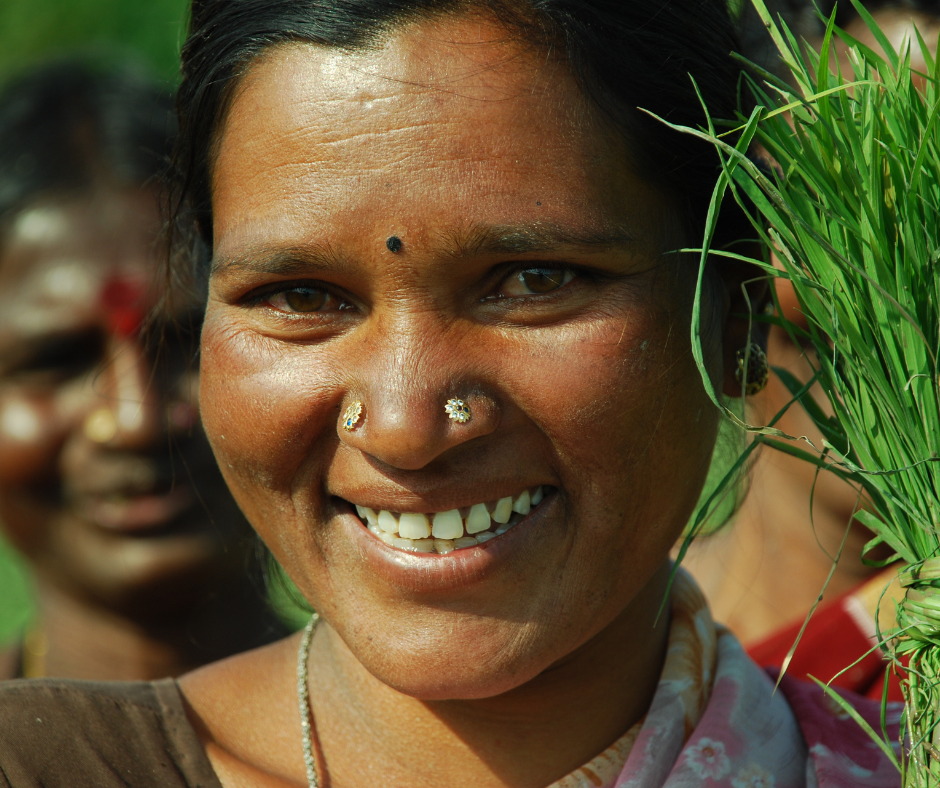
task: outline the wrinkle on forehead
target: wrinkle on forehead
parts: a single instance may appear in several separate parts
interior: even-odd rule
[[[273,45],[257,56],[247,68],[233,94],[238,95],[249,84],[260,66],[267,66],[291,49],[313,49],[319,52],[322,86],[335,86],[337,96],[366,103],[387,98],[389,92],[400,93],[402,87],[411,87],[415,92],[448,94],[470,99],[490,101],[499,100],[499,92],[508,88],[502,78],[512,74],[535,77],[535,85],[549,86],[557,76],[556,67],[566,68],[560,50],[547,44],[541,46],[523,39],[484,11],[471,10],[465,13],[445,12],[394,25],[367,44],[348,47],[323,45],[300,40]],[[504,97],[511,97],[514,91],[508,90]]]
[[[385,215],[405,223],[417,204],[412,197],[418,192],[435,208],[447,201],[460,214],[480,210],[478,218],[493,224],[538,221],[601,226],[619,222],[621,217],[600,216],[603,190],[614,191],[629,160],[626,142],[604,122],[563,63],[523,44],[486,34],[496,25],[467,24],[466,18],[450,17],[429,27],[427,23],[399,28],[379,48],[352,52],[306,44],[290,44],[273,49],[251,69],[234,98],[219,141],[212,182],[215,235],[221,257],[230,258],[275,236],[285,245],[309,242],[298,230],[324,220],[360,212],[365,194],[381,192]],[[532,204],[528,215],[518,215],[520,200]],[[553,203],[534,211],[549,191]]]

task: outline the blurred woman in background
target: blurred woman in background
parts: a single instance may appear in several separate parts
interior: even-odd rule
[[[198,310],[182,296],[170,306],[171,324],[146,326],[146,317],[166,292],[156,274],[164,254],[156,177],[165,163],[174,131],[171,98],[134,72],[97,70],[77,62],[59,62],[21,76],[0,95],[0,527],[32,568],[38,593],[38,619],[21,641],[0,655],[0,678],[47,675],[101,679],[147,679],[175,675],[205,662],[260,644],[283,634],[249,572],[254,544],[247,524],[225,488],[200,425],[196,405]]]

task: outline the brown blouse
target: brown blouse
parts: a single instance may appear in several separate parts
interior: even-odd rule
[[[185,713],[181,695],[174,679],[151,682],[92,682],[68,680],[9,681],[0,683],[0,788],[74,788],[81,786],[105,788],[222,788]]]

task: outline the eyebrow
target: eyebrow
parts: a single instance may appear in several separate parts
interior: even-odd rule
[[[453,259],[496,254],[521,254],[554,251],[562,247],[578,247],[598,251],[637,243],[637,237],[624,226],[613,226],[596,229],[573,228],[545,222],[533,222],[528,224],[505,225],[473,224],[463,228],[454,228],[441,234],[437,253]],[[210,268],[210,276],[239,269],[279,276],[306,275],[318,271],[335,271],[350,268],[350,262],[327,245],[311,245],[249,250],[233,257],[213,257]]]
[[[348,267],[347,261],[336,253],[328,246],[294,246],[269,249],[248,250],[231,258],[213,257],[209,271],[211,276],[235,269],[250,269],[254,272],[284,276],[307,274],[313,271],[334,270]]]
[[[636,236],[623,226],[602,227],[597,229],[573,228],[546,222],[534,222],[520,225],[494,225],[474,224],[466,228],[455,229],[443,235],[442,240],[449,248],[444,250],[449,256],[456,257],[491,254],[520,254],[553,251],[561,247],[581,247],[599,251],[615,247],[636,244]]]

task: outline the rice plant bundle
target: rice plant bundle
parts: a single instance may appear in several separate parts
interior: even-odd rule
[[[940,391],[937,386],[940,339],[940,69],[922,38],[917,41],[926,57],[928,72],[917,79],[910,66],[910,47],[898,54],[857,0],[851,0],[887,54],[881,56],[834,27],[834,13],[819,53],[797,42],[783,23],[776,24],[761,0],[753,0],[793,78],[790,85],[755,67],[746,79],[758,107],[731,130],[680,128],[714,143],[723,161],[723,175],[715,191],[700,265],[699,284],[708,255],[738,256],[731,250],[708,249],[721,200],[733,197],[750,215],[754,228],[779,261],[753,260],[770,276],[790,280],[809,324],[806,330],[780,317],[764,318],[785,328],[794,340],[810,346],[815,375],[811,381],[798,381],[779,369],[778,373],[824,435],[823,446],[811,446],[772,427],[747,426],[720,402],[703,368],[698,313],[693,321],[693,348],[712,400],[755,436],[736,466],[701,509],[692,530],[704,523],[749,453],[762,444],[799,456],[860,486],[871,505],[854,517],[876,534],[867,550],[885,544],[898,564],[906,596],[897,611],[898,629],[881,633],[884,653],[897,664],[903,656],[910,662],[904,678],[906,743],[898,749],[870,730],[900,767],[906,787],[940,786]],[[851,47],[852,73],[833,73],[828,66],[834,35]],[[828,417],[807,392],[814,382],[822,387],[835,415]],[[766,150],[772,166],[759,168],[747,154],[758,143]]]

